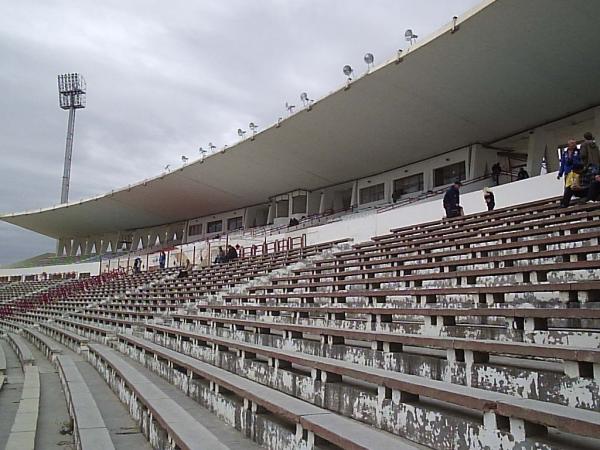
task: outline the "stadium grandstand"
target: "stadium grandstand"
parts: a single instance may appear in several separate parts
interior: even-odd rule
[[[56,254],[45,254],[0,270],[0,445],[10,449],[56,448],[54,441],[79,449],[439,449],[600,449],[600,207],[591,197],[564,203],[565,163],[568,145],[579,158],[590,149],[596,153],[583,168],[576,163],[568,172],[593,174],[600,157],[588,134],[600,135],[600,59],[600,2],[592,0],[487,0],[404,51],[271,126],[213,154],[147,180],[87,200],[0,216],[1,220],[58,240]],[[447,218],[442,199],[459,186],[461,212]],[[40,381],[42,373],[58,372],[54,383]],[[496,208],[488,208],[483,194],[493,192]]]

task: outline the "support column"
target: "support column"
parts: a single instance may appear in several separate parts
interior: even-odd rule
[[[351,207],[353,208],[358,206],[359,204],[358,179],[353,182],[352,188],[351,201]]]
[[[559,161],[557,151],[558,142],[557,142],[553,132],[542,129],[537,129],[529,136],[527,170],[531,176],[536,176],[540,174],[541,167],[543,159],[545,156],[549,173],[558,170]]]

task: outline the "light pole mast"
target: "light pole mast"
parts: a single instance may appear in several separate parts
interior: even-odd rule
[[[66,141],[64,167],[62,182],[61,199],[61,204],[67,203],[68,199],[70,180],[71,161],[72,157],[74,132],[75,118],[75,109],[85,108],[86,104],[86,84],[82,75],[75,73],[58,75],[59,104],[62,109],[69,110],[68,124]]]

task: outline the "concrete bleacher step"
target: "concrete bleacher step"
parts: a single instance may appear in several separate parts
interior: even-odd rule
[[[181,385],[181,380],[171,380],[193,396],[192,380],[204,380],[210,383],[209,389],[196,388],[209,397],[204,401],[219,403],[218,397],[220,393],[232,392],[241,401],[237,404],[236,413],[242,422],[249,411],[253,416],[263,410],[285,419],[295,426],[295,432],[289,432],[287,437],[283,436],[274,448],[312,448],[318,438],[342,448],[355,449],[380,449],[415,450],[421,447],[409,441],[345,417],[336,414],[284,393],[189,356],[159,345],[145,339],[127,335],[120,335],[120,344],[128,343],[129,347],[121,346],[120,350],[138,359],[145,357],[143,363],[148,364],[148,355],[155,355],[168,361],[170,366],[176,365],[187,370],[188,381]],[[256,422],[256,417],[247,422],[250,429],[245,432],[253,436],[260,443],[272,442],[267,434],[259,435],[258,430],[251,425]],[[154,370],[165,376],[159,366],[153,366]],[[140,356],[136,349],[144,349],[144,354]],[[268,433],[268,429],[264,429],[262,433]]]
[[[104,449],[108,450],[115,449],[108,430],[97,405],[86,383],[74,362],[69,356],[60,355],[56,357],[56,362],[67,401],[70,415],[73,420],[73,431],[75,440],[75,444],[79,449],[84,450]]]
[[[117,393],[121,400],[127,403],[132,414],[143,426],[143,431],[154,448],[163,448],[173,445],[183,449],[227,449],[231,447],[221,441],[219,437],[209,430],[152,382],[140,371],[130,364],[126,360],[113,350],[103,345],[94,343],[89,345],[89,360],[98,370]]]
[[[7,333],[7,335],[11,346],[14,350],[18,357],[22,367],[24,378],[19,405],[6,443],[5,450],[34,450],[35,446],[39,408],[40,404],[40,381],[38,367],[34,366],[35,360],[31,350],[23,338],[11,332]]]

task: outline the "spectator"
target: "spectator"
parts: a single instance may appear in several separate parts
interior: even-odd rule
[[[165,269],[166,261],[166,255],[164,251],[161,251],[160,254],[159,259],[159,263],[160,269]]]
[[[238,258],[239,257],[243,256],[242,255],[242,249],[240,245],[238,244],[237,243],[235,247]]]
[[[238,254],[235,248],[231,245],[229,245],[227,251],[226,258],[226,262],[230,262],[233,261],[238,258]]]
[[[446,192],[443,199],[443,205],[446,212],[446,217],[449,218],[456,217],[462,215],[462,208],[460,205],[460,194],[459,190],[462,184],[459,180],[456,180],[449,188]]]
[[[495,205],[495,198],[493,193],[488,187],[484,187],[484,199],[487,206],[488,211],[492,211],[494,209]]]
[[[560,162],[560,168],[556,179],[560,179],[564,174],[566,181],[566,176],[570,173],[575,165],[581,164],[579,152],[576,146],[576,141],[573,139],[569,139],[567,148],[562,152]]]
[[[517,175],[517,179],[520,180],[526,179],[529,178],[529,174],[528,173],[525,169],[524,167],[521,167]]]
[[[401,198],[403,194],[403,190],[402,189],[398,189],[393,191],[392,196],[393,203],[395,203]]]
[[[292,217],[289,222],[288,227],[291,227],[299,225],[299,222],[296,218]]]
[[[214,262],[218,264],[221,263],[225,262],[226,256],[222,246],[219,246],[218,254],[217,255]]]
[[[600,153],[597,144],[596,145],[593,135],[589,132],[584,133],[584,140],[580,148],[580,154],[581,162],[586,169],[590,164],[596,166],[600,165]]]
[[[141,272],[141,268],[142,262],[140,257],[136,257],[134,261],[133,270],[133,272],[137,274]]]
[[[191,264],[189,259],[186,259],[186,261],[185,265],[181,268],[177,277],[178,279],[184,278],[189,276],[189,273],[191,269]]]
[[[591,181],[588,191],[588,195],[586,199],[586,203],[591,201],[595,202],[600,200],[600,174],[595,174],[597,175],[594,175]]]
[[[582,164],[578,163],[572,169],[565,177],[565,185],[563,198],[561,202],[561,206],[566,207],[570,206],[570,202],[573,195],[580,198],[582,197],[586,197],[588,193],[588,188],[582,185],[582,174],[584,169]]]
[[[497,162],[491,167],[492,173],[492,178],[496,186],[500,185],[499,184],[499,179],[502,169],[499,163]]]

